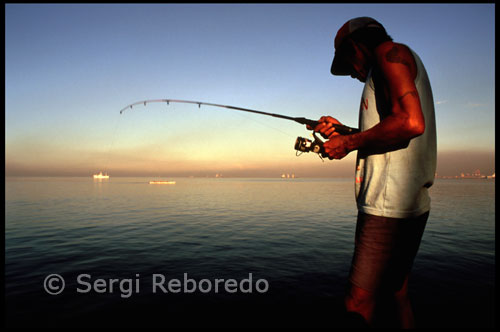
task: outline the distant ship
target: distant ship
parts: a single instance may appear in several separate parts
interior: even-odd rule
[[[150,181],[149,184],[174,184],[177,182],[173,181]]]
[[[491,176],[487,176],[488,179],[495,179],[495,174],[494,172]]]
[[[109,175],[105,174],[104,176],[101,171],[99,174],[94,174],[93,177],[95,179],[109,179]]]

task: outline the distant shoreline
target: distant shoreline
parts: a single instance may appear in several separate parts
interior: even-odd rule
[[[486,177],[488,176],[480,177],[469,177],[451,176],[444,176],[440,177],[436,177],[436,179],[444,179],[463,180],[495,180],[495,177]]]

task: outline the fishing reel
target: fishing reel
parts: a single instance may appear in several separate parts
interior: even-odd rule
[[[324,142],[316,136],[316,132],[313,132],[314,141],[311,140],[306,138],[301,137],[297,137],[294,148],[297,150],[296,155],[298,156],[302,154],[304,152],[313,152],[318,154],[321,159],[323,159],[322,156],[325,153],[324,146],[323,147]]]

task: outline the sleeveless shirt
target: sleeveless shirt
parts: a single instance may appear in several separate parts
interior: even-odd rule
[[[415,81],[425,122],[425,130],[423,134],[415,138],[411,139],[407,147],[384,153],[373,152],[368,149],[358,149],[355,176],[355,192],[358,209],[367,214],[396,218],[405,218],[418,216],[430,210],[430,199],[428,190],[434,182],[436,166],[436,130],[433,95],[426,71],[418,55],[411,50],[417,66],[417,74]],[[378,111],[375,96],[375,89],[370,70],[363,90],[359,116],[359,127],[361,131],[367,130],[380,122],[382,113]]]

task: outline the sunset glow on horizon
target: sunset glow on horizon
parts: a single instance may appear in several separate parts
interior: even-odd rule
[[[287,173],[300,177],[348,177],[354,174],[355,151],[340,161],[322,161],[313,152],[295,156],[294,143],[297,136],[311,139],[310,131],[295,122],[260,115],[204,106],[160,103],[136,106],[120,115],[120,109],[139,100],[171,98],[217,103],[310,119],[331,115],[349,127],[357,127],[359,102],[363,85],[348,77],[333,77],[329,71],[333,55],[333,37],[347,19],[359,16],[371,16],[380,21],[395,41],[409,45],[422,59],[430,77],[435,101],[438,139],[438,174],[449,175],[480,169],[483,174],[494,174],[495,134],[495,65],[494,4],[422,4],[368,5],[322,4],[306,5],[284,4],[211,5],[149,4],[86,4],[70,5],[7,4],[6,8],[5,75],[5,158],[6,176],[91,176],[101,171],[113,176],[175,176],[277,177]]]

